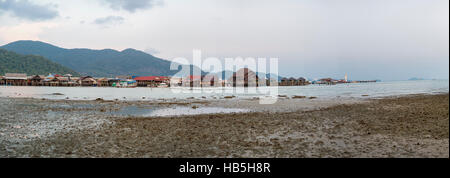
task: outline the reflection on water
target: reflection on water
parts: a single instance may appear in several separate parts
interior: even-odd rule
[[[144,116],[148,114],[157,109],[162,108],[161,106],[128,106],[121,108],[121,109],[111,113],[111,114],[115,115],[126,116],[130,116],[139,117]]]
[[[112,88],[90,87],[22,87],[0,86],[0,97],[31,98],[61,99],[78,100],[93,100],[97,98],[102,98],[106,100],[147,100],[170,99],[204,98],[211,99],[222,98],[226,96],[236,96],[239,98],[252,98],[260,95],[245,93],[236,93],[234,88],[206,88],[200,89],[178,88],[175,92],[169,88]],[[362,97],[362,95],[368,95],[371,97],[376,97],[409,94],[444,92],[449,92],[449,80],[425,80],[423,81],[409,81],[387,82],[371,83],[349,84],[343,84],[330,86],[320,85],[316,85],[293,87],[278,87],[278,91],[277,95],[283,95],[292,96],[296,95],[307,96],[314,96],[322,98],[349,97]],[[63,95],[54,95],[56,93]]]
[[[225,114],[230,113],[239,113],[250,112],[250,110],[246,109],[225,108],[213,107],[201,107],[197,108],[187,107],[175,107],[169,108],[158,106],[139,107],[133,106],[130,106],[123,108],[116,112],[111,113],[115,115],[142,117],[163,117],[176,116],[191,115],[210,114],[214,114],[221,113]]]
[[[193,109],[195,108],[183,107],[179,107],[175,108],[170,108],[155,110],[144,116],[151,117],[158,117],[173,116],[190,115],[211,114],[220,113],[224,114],[231,113],[241,113],[250,112],[250,110],[246,109],[225,108],[211,107],[199,108]]]

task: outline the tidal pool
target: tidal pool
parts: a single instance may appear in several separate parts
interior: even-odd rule
[[[251,112],[251,110],[247,109],[230,108],[212,107],[171,107],[151,106],[143,107],[130,106],[123,108],[116,112],[114,112],[111,114],[118,115],[134,117],[161,117],[184,116],[193,115],[210,114],[221,114],[236,113],[240,113]]]

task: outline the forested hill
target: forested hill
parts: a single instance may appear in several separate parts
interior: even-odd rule
[[[2,49],[0,49],[0,75],[5,75],[5,73],[25,73],[28,75],[46,75],[50,73],[63,75],[66,74],[71,74],[75,76],[79,76],[79,73],[73,70],[51,61],[41,56],[29,55],[23,55],[13,52]]]
[[[170,76],[177,73],[179,71],[171,71],[170,68],[171,62],[151,55],[141,51],[133,49],[128,49],[120,51],[109,49],[100,50],[86,49],[67,49],[59,47],[46,43],[38,41],[17,41],[0,47],[1,48],[21,54],[26,55],[37,55],[45,57],[52,61],[74,70],[78,72],[82,75],[88,75],[98,77],[114,77],[119,75],[148,76],[154,75],[159,76]]]

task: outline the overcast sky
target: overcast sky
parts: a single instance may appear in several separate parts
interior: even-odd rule
[[[0,0],[0,46],[17,40],[39,40],[66,48],[118,49],[135,48],[169,60],[178,57],[192,58],[192,49],[201,49],[206,57],[279,57],[279,75],[287,76],[316,78],[325,77],[342,78],[347,72],[353,80],[366,79],[401,80],[413,77],[449,79],[449,0],[253,0],[63,0]]]

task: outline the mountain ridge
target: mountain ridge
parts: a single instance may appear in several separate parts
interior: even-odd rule
[[[18,54],[14,52],[5,50],[6,49],[0,49],[0,75],[4,75],[7,73],[25,73],[29,75],[45,75],[49,73],[55,73],[64,75],[65,74],[71,74],[75,76],[79,76],[79,73],[61,65],[51,61],[41,56],[29,55],[24,55]]]
[[[151,75],[170,76],[177,73],[179,71],[171,71],[170,66],[171,62],[151,55],[147,53],[132,48],[128,48],[121,51],[110,49],[97,50],[85,48],[77,48],[69,49],[60,47],[40,41],[20,40],[1,46],[0,48],[15,52],[24,55],[37,55],[42,56],[52,61],[74,70],[83,75],[87,75],[99,77],[114,77],[120,75],[131,75],[140,76]]]

